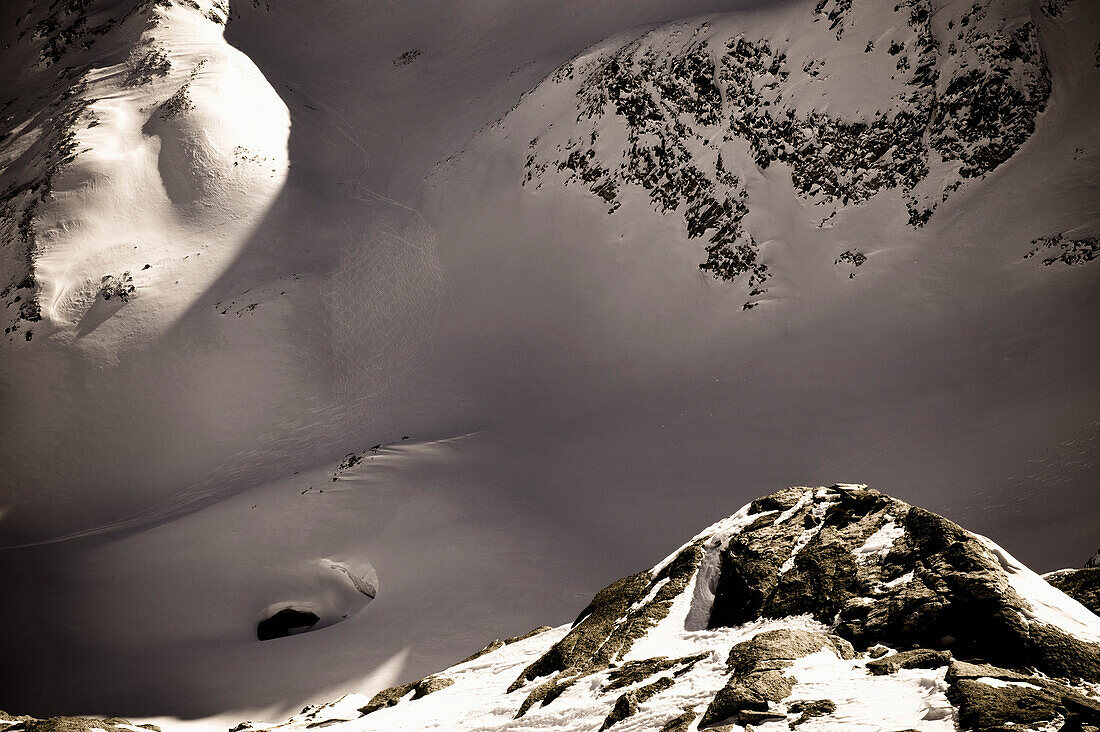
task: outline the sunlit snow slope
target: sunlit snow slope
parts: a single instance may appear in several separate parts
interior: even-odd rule
[[[352,689],[367,693],[451,664],[483,637],[563,621],[605,581],[662,555],[677,538],[755,495],[758,486],[863,479],[968,524],[1043,571],[1095,549],[1095,486],[1100,442],[1096,279],[1100,130],[1091,121],[1100,92],[1098,5],[1087,0],[893,3],[795,0],[755,5],[703,0],[362,3],[297,1],[224,3],[71,1],[0,6],[3,79],[0,155],[0,262],[6,333],[0,348],[0,624],[20,629],[6,645],[0,707],[11,711],[274,718]],[[259,643],[256,622],[290,605],[317,612],[317,630]],[[892,536],[888,531],[861,551],[873,562]],[[372,578],[373,600],[351,578]]]

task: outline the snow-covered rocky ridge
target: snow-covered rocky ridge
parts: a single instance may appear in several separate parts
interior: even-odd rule
[[[825,0],[787,8],[783,24],[773,24],[782,13],[772,13],[757,27],[740,15],[674,24],[639,34],[626,33],[588,50],[556,71],[533,95],[528,105],[559,110],[563,96],[574,97],[575,125],[557,117],[530,139],[524,184],[539,187],[552,181],[585,187],[615,213],[624,201],[624,189],[640,188],[656,211],[682,216],[688,237],[705,240],[701,269],[719,279],[747,281],[750,309],[765,295],[775,254],[765,251],[745,221],[755,206],[768,205],[748,191],[759,172],[777,164],[788,168],[794,195],[813,208],[818,228],[832,228],[842,212],[893,192],[906,212],[908,227],[921,228],[956,191],[996,170],[1028,141],[1051,95],[1051,73],[1039,29],[1063,12],[1068,4],[1005,0],[982,3],[906,0],[897,4],[855,0]],[[1059,232],[1032,241],[1046,265],[1090,261],[1098,251],[1096,237],[1067,237]],[[834,262],[851,274],[868,259],[862,250],[839,251]]]
[[[3,183],[16,193],[7,224],[12,286],[4,300],[12,329],[0,346],[0,544],[33,546],[0,552],[1,614],[11,634],[0,707],[46,713],[204,716],[273,719],[356,687],[367,693],[447,665],[483,638],[566,620],[605,579],[650,563],[684,535],[770,486],[862,475],[999,539],[1011,535],[1030,564],[1050,570],[1094,544],[1089,493],[1098,459],[1095,248],[1098,128],[1080,121],[1098,94],[1096,3],[991,3],[983,14],[962,3],[936,2],[930,24],[938,42],[936,95],[913,84],[916,6],[854,2],[849,10],[802,0],[737,11],[721,0],[525,1],[501,19],[476,15],[480,2],[394,3],[235,2],[229,14],[210,3],[22,2],[0,6],[4,72],[13,79]],[[935,110],[964,62],[1006,89],[997,119],[1014,134],[983,176],[968,178],[924,138],[905,160],[928,163],[929,175],[912,187],[892,152],[865,171],[845,145],[883,142],[903,114]],[[599,139],[576,148],[617,176],[628,135],[618,76],[591,77],[604,111],[580,116],[582,73],[601,68],[598,56],[632,61],[621,84],[640,82],[661,116],[636,132],[638,149],[687,148],[661,178],[624,182],[611,202],[570,174],[568,138]],[[722,95],[721,126],[697,122],[682,89],[652,89],[658,75],[688,85],[681,68],[700,60],[678,41],[699,32]],[[718,252],[725,263],[755,245],[762,283],[715,281],[698,270],[728,200],[744,235]],[[322,632],[256,643],[256,616],[286,602],[315,604]],[[963,16],[999,50],[1030,23],[1040,52],[1001,62],[961,28]],[[787,54],[782,102],[758,86],[756,51]],[[792,100],[803,129],[758,128],[733,112],[777,108]],[[388,441],[377,460],[328,486],[342,454]],[[381,593],[371,602],[335,564],[379,571]],[[805,158],[782,159],[789,133],[815,136]],[[812,194],[799,188],[803,160],[831,186]],[[910,223],[909,203],[938,204],[924,225]],[[161,106],[185,96],[193,107],[164,120]],[[692,167],[714,185],[680,190]],[[971,159],[984,144],[960,137]],[[277,165],[292,150],[285,187]]]
[[[161,0],[70,1],[8,6],[16,39],[4,49],[7,80],[0,133],[0,287],[4,307],[5,349],[45,337],[88,350],[104,361],[164,331],[221,272],[279,190],[286,176],[289,117],[285,106],[250,60],[225,42],[223,34],[229,11],[228,3]]]
[[[659,730],[731,729],[783,730],[1083,730],[1100,725],[1100,618],[1020,564],[996,544],[937,515],[859,485],[836,485],[826,488],[788,488],[760,498],[703,531],[651,569],[620,579],[599,592],[571,625],[538,628],[522,636],[492,643],[458,664],[431,676],[368,696],[353,693],[330,704],[311,706],[282,724],[243,722],[235,730],[303,730],[329,726],[345,730],[454,729]]]

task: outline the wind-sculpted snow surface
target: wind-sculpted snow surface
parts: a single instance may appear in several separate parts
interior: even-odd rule
[[[987,175],[1012,156],[1030,137],[1051,93],[1051,74],[1028,3],[1012,0],[972,5],[910,0],[895,5],[869,0],[823,0],[762,38],[745,32],[743,18],[674,25],[599,46],[559,69],[544,85],[562,87],[576,96],[577,125],[548,127],[531,141],[524,184],[537,186],[553,180],[583,186],[607,202],[609,214],[618,210],[626,187],[641,187],[657,211],[683,215],[688,238],[705,238],[706,259],[699,267],[719,279],[747,278],[750,298],[764,294],[770,270],[744,220],[754,205],[743,180],[751,167],[787,166],[797,194],[820,208],[823,227],[841,210],[895,189],[902,193],[911,227],[924,226],[940,203],[969,180]]]
[[[330,725],[349,730],[450,729],[666,730],[725,729],[884,730],[1070,730],[1100,723],[1100,618],[1017,562],[996,544],[932,513],[856,484],[825,488],[789,488],[755,500],[734,515],[709,527],[652,569],[619,580],[598,593],[573,624],[493,643],[459,664],[431,676],[367,696],[349,695],[330,705],[313,706],[280,726],[245,722],[240,729],[305,729]]]
[[[253,64],[222,38],[229,7],[220,0],[182,3],[171,0],[74,1],[31,4],[16,17],[17,40],[3,52],[13,85],[6,90],[0,152],[0,291],[5,307],[5,347],[39,338],[116,354],[164,331],[223,270],[280,189],[286,176],[289,117],[285,106]],[[102,283],[125,279],[129,297],[112,299]]]

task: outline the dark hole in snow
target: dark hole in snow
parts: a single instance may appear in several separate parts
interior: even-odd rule
[[[320,620],[319,616],[312,612],[289,608],[284,608],[270,617],[260,621],[257,625],[256,632],[258,640],[262,641],[284,637],[308,631]]]

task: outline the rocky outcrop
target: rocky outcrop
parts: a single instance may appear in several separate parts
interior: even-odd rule
[[[605,669],[613,662],[625,656],[635,641],[667,616],[672,602],[683,592],[695,573],[702,555],[701,548],[696,546],[685,550],[654,575],[649,572],[642,572],[617,581],[600,592],[578,617],[568,635],[525,669],[509,688],[509,692],[520,689],[531,680],[553,674],[553,678],[532,690],[516,714],[517,718],[523,715],[536,703],[547,704],[580,678]]]
[[[916,649],[905,651],[868,662],[867,669],[874,675],[884,675],[894,673],[902,669],[925,668],[936,668],[948,665],[952,659],[950,652],[924,649]]]
[[[617,699],[611,712],[604,721],[601,730],[607,729],[619,722],[636,714],[641,704],[660,692],[670,688],[674,685],[673,679],[667,677],[663,677],[651,683],[634,690],[626,692]]]
[[[415,682],[391,687],[375,694],[367,704],[359,709],[361,714],[365,715],[387,707],[394,706],[411,693],[410,701],[417,700],[453,685],[453,680],[444,676],[433,675]]]
[[[673,669],[681,660],[650,659],[614,665],[629,652],[633,642],[662,620],[678,593],[693,593],[689,617],[709,629],[734,628],[763,619],[808,615],[835,630],[831,633],[787,629],[763,632],[731,647],[727,661],[727,679],[701,714],[700,726],[760,723],[769,719],[827,714],[827,704],[782,708],[797,682],[783,671],[799,658],[825,650],[844,660],[872,648],[877,659],[866,662],[869,674],[886,676],[910,669],[941,670],[956,658],[997,662],[998,673],[1036,679],[1033,669],[1066,679],[1100,680],[1100,645],[1058,625],[1056,617],[1043,617],[1039,607],[1049,600],[1029,600],[1018,588],[1038,579],[991,543],[941,517],[861,486],[839,485],[824,489],[790,488],[759,498],[733,517],[702,533],[654,570],[626,577],[600,592],[565,637],[527,667],[509,689],[514,692],[538,677],[551,677],[529,691],[516,716],[553,702],[581,677],[612,667],[605,689],[618,688]],[[963,665],[954,665],[952,699],[967,709],[975,729],[992,728],[982,700],[1022,694],[1018,685],[1007,691],[988,691],[984,680],[963,683]],[[639,696],[657,694],[668,685],[652,683],[619,697],[605,725],[623,718],[640,704]],[[1053,701],[1039,706],[1032,716],[1051,719],[1064,712],[1067,685],[1037,684]],[[910,649],[891,654],[886,647]]]
[[[68,717],[60,716],[38,719],[27,716],[15,716],[0,712],[0,722],[12,722],[3,727],[4,731],[17,732],[133,732],[138,729],[148,730],[152,732],[162,732],[158,726],[151,724],[135,725],[126,719],[115,717],[105,719],[89,717]]]
[[[999,731],[1031,725],[1048,723],[1060,717],[1065,719],[1064,729],[1082,729],[1082,725],[1100,725],[1100,701],[1086,696],[1064,684],[1044,678],[995,667],[988,664],[975,664],[954,662],[948,671],[946,678],[950,686],[948,697],[958,709],[960,727],[967,730],[988,731]]]
[[[690,726],[697,716],[694,711],[688,710],[670,720],[662,726],[660,732],[687,732]]]
[[[838,622],[836,633],[863,650],[879,642],[893,647],[950,650],[957,656],[984,658],[1009,667],[1032,667],[1054,674],[1100,681],[1100,645],[1083,641],[1035,617],[1032,606],[1016,592],[999,556],[983,540],[942,517],[860,486],[838,486],[813,493],[803,488],[781,491],[751,503],[748,515],[758,518],[719,545],[720,565],[708,627],[738,625],[760,617],[777,618],[808,613],[824,623]]]
[[[725,686],[718,692],[704,714],[700,726],[709,726],[732,722],[743,725],[767,720],[760,714],[768,713],[772,704],[781,701],[790,695],[796,680],[781,673],[795,660],[825,649],[842,658],[851,658],[855,655],[852,646],[841,638],[822,633],[784,629],[761,633],[731,649],[726,665],[731,675]],[[786,719],[783,713],[777,719]]]
[[[834,701],[827,699],[822,699],[818,700],[796,701],[788,705],[788,712],[801,715],[789,724],[792,728],[796,727],[814,718],[831,714],[835,712],[837,708]]]

